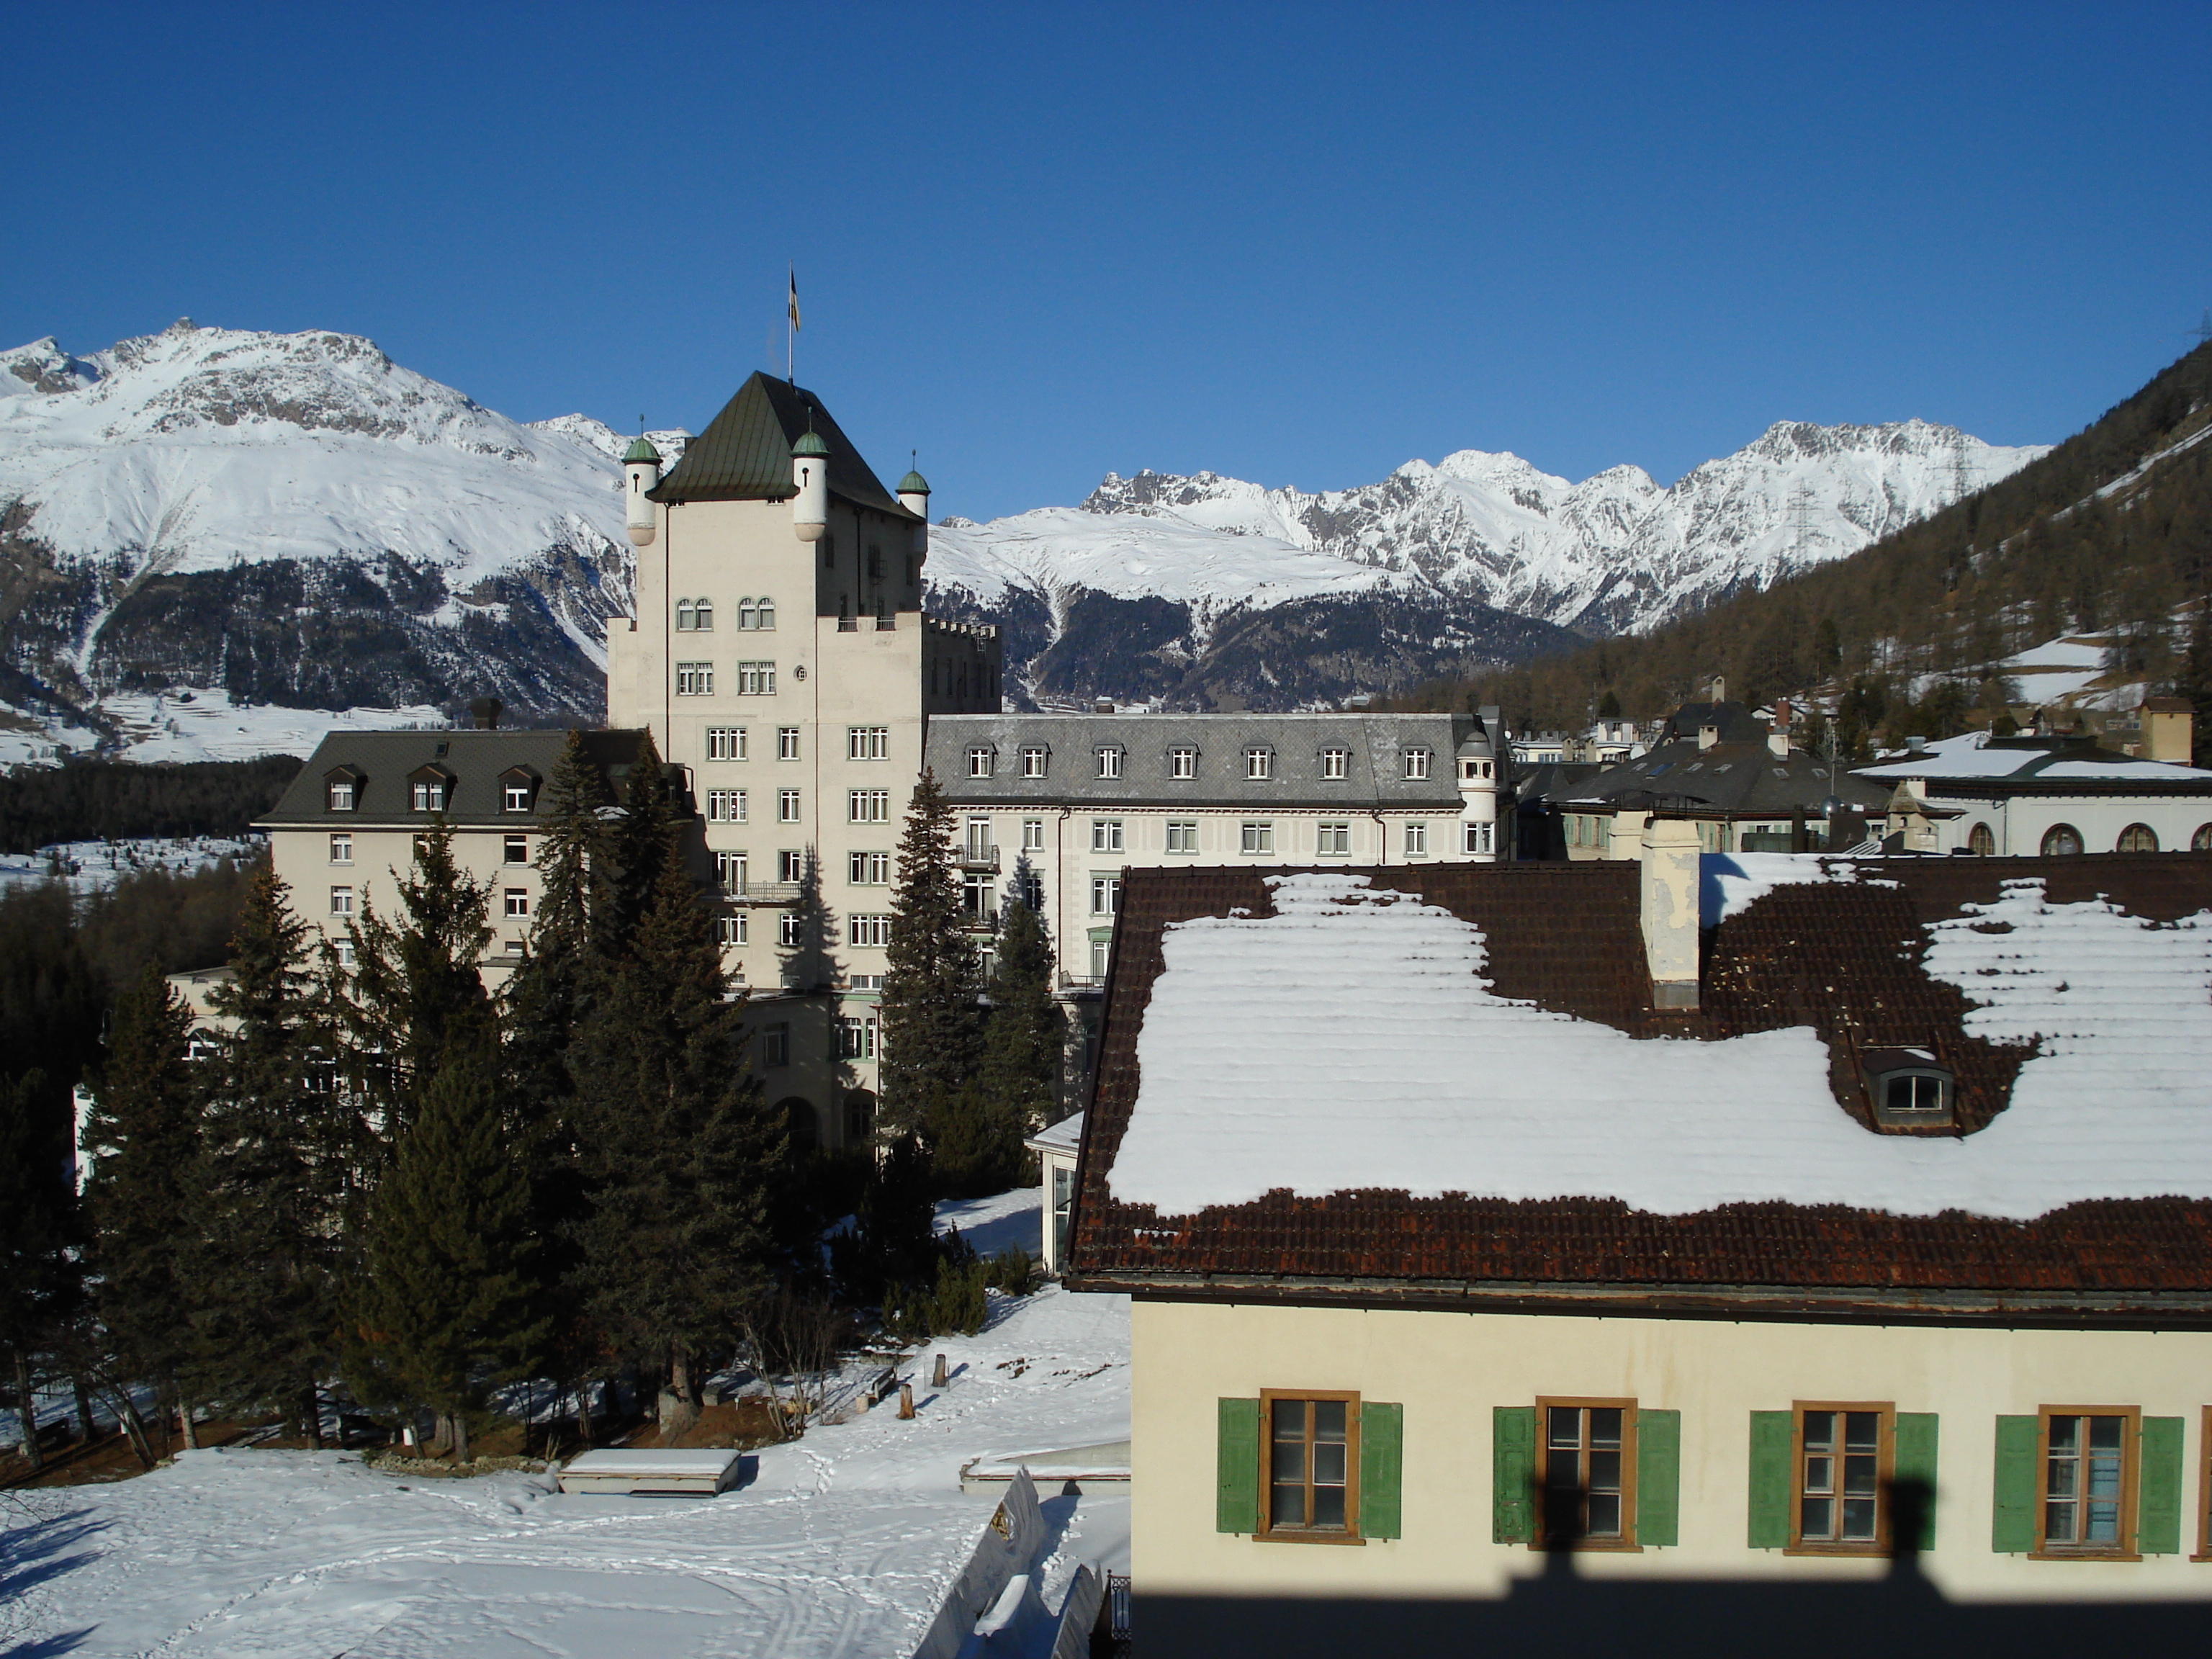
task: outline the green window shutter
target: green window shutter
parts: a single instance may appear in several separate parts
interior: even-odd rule
[[[1917,1482],[1925,1498],[1918,1537],[1913,1547],[1922,1553],[1934,1549],[1936,1539],[1936,1506],[1938,1420],[1936,1413],[1898,1413],[1893,1419],[1893,1480]]]
[[[1635,1542],[1643,1547],[1673,1547],[1678,1543],[1680,1413],[1674,1410],[1639,1410],[1637,1414],[1638,1455],[1634,1525]]]
[[[1789,1411],[1750,1413],[1750,1439],[1747,1544],[1752,1548],[1777,1549],[1787,1547],[1790,1540],[1794,1413]]]
[[[1401,1535],[1402,1404],[1363,1401],[1360,1407],[1360,1451],[1358,1531],[1370,1539],[1396,1539]]]
[[[1533,1487],[1537,1415],[1534,1407],[1499,1407],[1493,1409],[1493,1540],[1502,1543],[1529,1542],[1534,1540]]]
[[[2178,1418],[2143,1418],[2141,1424],[2136,1547],[2143,1554],[2173,1554],[2181,1552],[2184,1419]]]
[[[1221,1398],[1218,1401],[1217,1532],[1250,1535],[1258,1530],[1261,1467],[1260,1402],[1257,1399]]]
[[[2035,1547],[2039,1419],[2036,1416],[2000,1416],[1996,1419],[1992,1536],[1993,1552],[2027,1554]]]

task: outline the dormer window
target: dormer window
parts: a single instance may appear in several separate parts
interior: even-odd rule
[[[1121,777],[1124,751],[1120,746],[1102,746],[1096,750],[1097,763],[1097,776],[1103,779],[1118,779]]]
[[[1885,1127],[1951,1127],[1955,1121],[1954,1075],[1931,1051],[1919,1048],[1869,1051],[1862,1056],[1876,1125]]]
[[[1042,746],[1025,746],[1021,750],[1022,776],[1030,779],[1044,779],[1047,775],[1047,749]]]
[[[1430,778],[1431,751],[1425,748],[1414,748],[1403,750],[1403,777],[1408,781],[1421,781]]]
[[[1273,749],[1264,746],[1251,746],[1244,750],[1248,780],[1267,780],[1273,776]]]
[[[1322,775],[1324,780],[1344,780],[1347,775],[1349,751],[1342,748],[1333,747],[1322,750],[1321,756]]]
[[[971,746],[967,752],[969,776],[975,778],[988,778],[994,775],[994,751],[990,746]]]
[[[1194,779],[1198,751],[1194,746],[1178,745],[1170,749],[1169,755],[1170,777],[1179,780]]]
[[[358,809],[362,787],[365,781],[362,774],[350,765],[335,769],[326,775],[326,810],[334,812],[352,812]]]
[[[447,810],[451,796],[453,775],[441,768],[427,765],[410,775],[411,809],[416,811],[441,812]]]
[[[527,812],[532,810],[536,791],[539,783],[539,775],[531,768],[519,766],[509,769],[501,775],[502,811],[512,813]]]

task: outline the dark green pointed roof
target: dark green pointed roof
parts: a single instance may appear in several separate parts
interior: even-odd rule
[[[793,457],[830,454],[828,445],[811,428],[798,438],[791,446],[791,452]]]
[[[658,465],[662,458],[655,447],[641,434],[629,447],[623,458],[624,465],[643,462]]]
[[[898,518],[918,519],[890,495],[813,392],[756,371],[704,431],[687,445],[682,459],[649,496],[659,502],[790,499],[796,492],[790,473],[794,446],[811,430],[828,452],[829,493],[847,501]]]

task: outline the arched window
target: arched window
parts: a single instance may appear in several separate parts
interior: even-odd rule
[[[753,630],[757,625],[756,603],[751,598],[742,598],[738,601],[737,626],[740,631]]]
[[[2148,825],[2138,823],[2130,825],[2122,831],[2117,842],[2115,850],[2123,853],[2157,853],[2160,848],[2156,833]]]
[[[699,631],[711,630],[713,625],[713,609],[711,600],[702,598],[696,601],[694,626]]]
[[[775,628],[775,609],[772,599],[763,596],[758,601],[757,615],[757,628],[765,630],[772,630]]]
[[[792,1096],[781,1102],[778,1109],[786,1120],[788,1137],[788,1155],[794,1159],[813,1153],[819,1146],[818,1122],[814,1107],[804,1098]]]
[[[2212,851],[2212,823],[2199,827],[2193,834],[2191,842],[2191,850],[2194,852],[2204,852]]]
[[[1968,839],[1968,849],[1973,855],[1986,857],[1994,855],[1996,844],[1993,833],[1987,824],[1977,822],[1972,829]]]
[[[678,601],[676,607],[676,627],[678,631],[692,631],[695,626],[695,608],[692,601],[687,598]]]
[[[2043,856],[2065,856],[2080,855],[2083,851],[2084,844],[2079,831],[2069,824],[2061,823],[2053,826],[2045,834],[2040,844],[2040,851]]]
[[[872,1141],[876,1133],[877,1099],[871,1091],[857,1091],[848,1095],[845,1103],[845,1137],[848,1146],[861,1146]]]

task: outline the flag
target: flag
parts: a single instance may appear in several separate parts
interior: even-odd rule
[[[794,267],[791,274],[788,302],[788,316],[791,327],[795,331],[800,328],[800,317]]]

